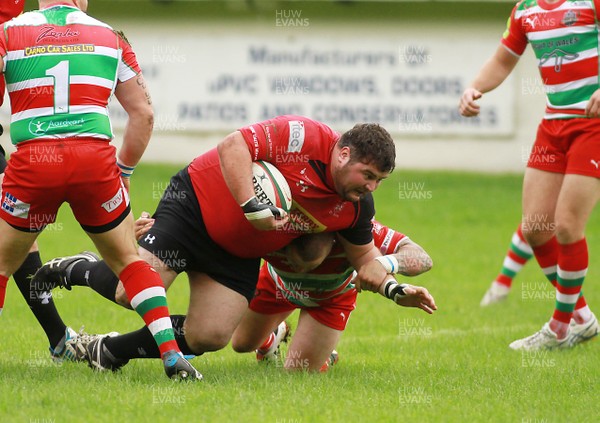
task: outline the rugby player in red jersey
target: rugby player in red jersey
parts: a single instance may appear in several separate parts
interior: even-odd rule
[[[395,167],[395,146],[388,132],[377,124],[360,124],[341,135],[319,122],[300,116],[280,116],[270,120],[247,126],[229,135],[214,149],[198,157],[188,166],[172,178],[153,216],[153,227],[139,240],[141,256],[158,270],[167,288],[179,273],[186,271],[190,285],[190,306],[178,342],[184,353],[195,354],[217,350],[226,346],[254,294],[260,266],[260,258],[287,245],[294,239],[306,233],[325,232],[339,232],[340,242],[354,268],[358,269],[356,288],[377,291],[388,275],[386,267],[374,258],[382,255],[373,243],[371,228],[374,207],[371,193]],[[141,331],[77,344],[78,349],[89,356],[97,369],[117,368],[130,358],[156,356],[156,351],[148,341],[147,331]],[[279,169],[290,185],[294,204],[288,215],[282,210],[258,202],[254,194],[251,167],[254,160],[267,160]],[[75,261],[66,260],[61,266],[45,265],[35,278],[50,280],[58,274],[62,281],[75,271]],[[128,303],[124,293],[119,296],[119,303]],[[176,319],[175,326],[182,324],[183,319]]]
[[[318,233],[297,238],[280,252],[270,254],[262,266],[255,294],[244,317],[232,336],[232,348],[238,352],[256,351],[258,361],[277,359],[279,344],[288,337],[290,330],[285,320],[295,309],[300,309],[298,325],[283,364],[287,370],[299,370],[324,371],[337,360],[336,346],[352,312],[356,306],[357,292],[352,282],[353,270],[347,260],[343,250],[332,233]],[[373,220],[374,243],[384,256],[393,256],[398,264],[397,273],[406,276],[416,276],[429,270],[432,265],[431,258],[423,249],[403,234],[395,231]],[[429,313],[437,309],[434,300],[425,288],[413,286],[405,290],[406,295],[398,304],[411,307],[418,307]]]

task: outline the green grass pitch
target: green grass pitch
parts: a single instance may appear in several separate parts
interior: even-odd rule
[[[431,172],[405,172],[397,169],[375,194],[378,220],[409,235],[429,252],[435,264],[430,272],[411,281],[429,287],[440,308],[432,317],[416,309],[401,308],[373,293],[363,293],[338,346],[340,361],[327,375],[287,374],[277,365],[257,365],[253,354],[235,354],[230,347],[192,360],[206,379],[198,384],[178,384],[166,379],[159,360],[135,360],[118,373],[95,374],[82,363],[53,364],[49,358],[47,341],[12,281],[9,285],[6,305],[0,320],[0,422],[91,422],[102,421],[153,422],[273,421],[282,423],[303,422],[587,422],[598,421],[600,346],[596,340],[569,351],[524,354],[508,350],[509,342],[537,331],[550,316],[553,307],[552,292],[535,262],[530,262],[516,279],[508,301],[482,310],[478,302],[499,269],[512,234],[520,219],[521,176]],[[54,290],[55,301],[66,323],[77,330],[83,324],[88,332],[128,331],[141,327],[142,321],[135,313],[120,308],[87,289],[75,287],[72,291]],[[57,222],[39,238],[43,260],[93,247],[64,206]],[[131,197],[136,217],[143,209],[152,212],[169,178],[179,166],[142,165],[133,177]],[[600,310],[599,268],[600,224],[595,214],[587,227],[591,264],[584,288],[592,309]],[[186,313],[188,285],[182,276],[169,292],[169,304],[173,313]]]

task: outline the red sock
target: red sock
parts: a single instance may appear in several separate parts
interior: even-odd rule
[[[581,290],[587,270],[589,261],[587,243],[585,238],[573,243],[559,245],[558,267],[557,274],[557,295],[555,309],[553,317],[556,320],[569,325],[569,323],[577,303],[579,302]]]
[[[163,282],[158,274],[149,264],[144,261],[137,261],[127,266],[119,275],[132,306],[142,317],[146,325],[152,334],[158,346],[161,356],[166,352],[171,350],[180,351],[174,336]]]
[[[496,283],[503,285],[509,288],[511,287],[513,279],[532,256],[533,254],[531,248],[527,243],[522,233],[520,224],[516,231],[511,238],[511,243],[503,262],[502,270],[495,280]]]
[[[559,249],[556,237],[553,237],[544,244],[537,247],[532,248],[537,261],[548,280],[556,287],[557,267]]]
[[[0,314],[4,306],[5,299],[6,289],[8,282],[8,277],[1,275],[0,276]]]

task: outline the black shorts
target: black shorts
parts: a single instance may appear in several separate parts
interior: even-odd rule
[[[150,252],[177,273],[192,271],[204,273],[219,283],[241,294],[249,301],[253,298],[258,278],[260,259],[256,258],[240,258],[231,254],[215,243],[210,237],[204,224],[201,211],[187,168],[173,176],[163,195],[153,216],[155,220],[154,225],[147,234],[138,241],[139,245]]]

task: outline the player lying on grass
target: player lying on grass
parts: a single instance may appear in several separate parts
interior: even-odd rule
[[[262,265],[255,295],[247,311],[232,337],[232,348],[238,352],[256,351],[257,360],[274,359],[280,343],[289,336],[290,330],[285,320],[295,309],[300,309],[298,324],[284,362],[285,369],[296,370],[324,371],[337,360],[336,346],[352,312],[356,306],[357,291],[352,282],[353,270],[342,249],[331,232],[302,236],[294,241],[277,254],[270,255],[269,260]],[[432,262],[428,254],[419,246],[404,235],[374,221],[373,226],[374,243],[384,255],[381,259],[393,264],[391,272],[407,276],[415,276],[430,270]],[[396,300],[397,304],[408,307],[418,307],[431,314],[437,309],[434,299],[424,287],[403,285],[405,294]]]
[[[167,288],[179,273],[186,272],[190,286],[190,304],[185,319],[170,320],[182,335],[176,339],[184,354],[198,354],[225,348],[244,314],[254,293],[260,267],[260,258],[283,247],[299,236],[320,230],[340,233],[340,239],[349,260],[358,271],[357,288],[377,290],[386,275],[385,269],[375,258],[382,255],[372,242],[371,223],[374,213],[372,193],[395,167],[395,145],[389,133],[378,124],[358,124],[341,135],[321,123],[302,116],[281,116],[247,126],[226,136],[216,148],[198,157],[189,165],[172,178],[157,207],[152,228],[138,243],[140,255],[157,270]],[[87,356],[92,367],[99,370],[119,368],[133,357],[157,357],[156,347],[148,343],[147,330],[118,336],[101,337],[78,344],[78,350]],[[283,210],[258,202],[252,181],[252,163],[258,160],[267,160],[276,165],[290,185],[294,206],[287,215]],[[35,280],[47,280],[47,270],[58,269],[73,274],[73,259],[52,261],[36,274]],[[139,305],[132,297],[131,304]]]

